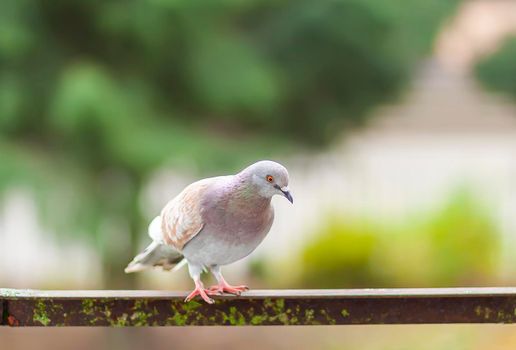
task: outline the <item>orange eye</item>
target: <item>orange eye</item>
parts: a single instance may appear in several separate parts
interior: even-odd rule
[[[273,176],[269,175],[267,175],[266,180],[270,183],[272,183],[274,179]]]

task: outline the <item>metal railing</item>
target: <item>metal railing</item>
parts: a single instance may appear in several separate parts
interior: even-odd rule
[[[439,288],[435,289],[360,289],[338,290],[254,290],[239,296],[218,296],[212,306],[196,300],[184,303],[186,293],[158,291],[49,291],[0,289],[0,313],[2,326],[105,326],[123,327],[142,326],[193,326],[216,325],[340,325],[363,324],[424,324],[447,323],[516,323],[516,288]]]

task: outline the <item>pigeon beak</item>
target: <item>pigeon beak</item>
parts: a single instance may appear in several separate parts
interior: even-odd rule
[[[280,190],[287,199],[293,204],[293,198],[290,192],[289,193],[289,188],[286,186],[282,188],[280,188]]]

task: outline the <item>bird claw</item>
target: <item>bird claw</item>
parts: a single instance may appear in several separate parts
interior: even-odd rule
[[[215,301],[211,298],[208,296],[213,295],[220,295],[220,293],[213,291],[209,289],[200,288],[196,287],[185,299],[186,300],[183,301],[188,302],[198,295],[207,303],[212,305]]]
[[[217,292],[221,294],[224,293],[234,294],[235,295],[240,296],[242,292],[249,290],[248,286],[243,285],[237,286],[232,286],[228,284],[219,285],[215,285],[209,288],[209,290],[213,292]]]

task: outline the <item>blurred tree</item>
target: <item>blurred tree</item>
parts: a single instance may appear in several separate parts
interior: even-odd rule
[[[278,69],[282,91],[277,104],[271,116],[275,121],[267,129],[289,132],[305,141],[324,142],[330,140],[344,128],[362,122],[371,108],[396,96],[400,91],[421,56],[428,53],[434,36],[442,20],[456,5],[459,1],[351,0],[329,0],[316,2],[308,1],[285,1],[271,9],[264,21],[256,24],[260,46]]]
[[[516,98],[516,37],[511,37],[506,40],[496,52],[484,58],[476,65],[475,70],[476,76],[485,86],[495,91],[503,92],[509,95],[513,98]]]
[[[243,164],[252,158],[262,158],[293,142],[312,144],[327,142],[344,126],[360,122],[369,108],[396,94],[420,56],[430,49],[433,36],[444,16],[452,10],[458,1],[390,0],[254,1],[250,2],[162,0],[151,1],[2,0],[0,7],[0,190],[17,183],[33,187],[46,219],[61,231],[93,235],[111,271],[107,278],[113,285],[121,276],[122,267],[136,250],[136,241],[143,229],[138,200],[143,183],[152,171],[166,162],[178,166],[195,163],[204,172]]]

